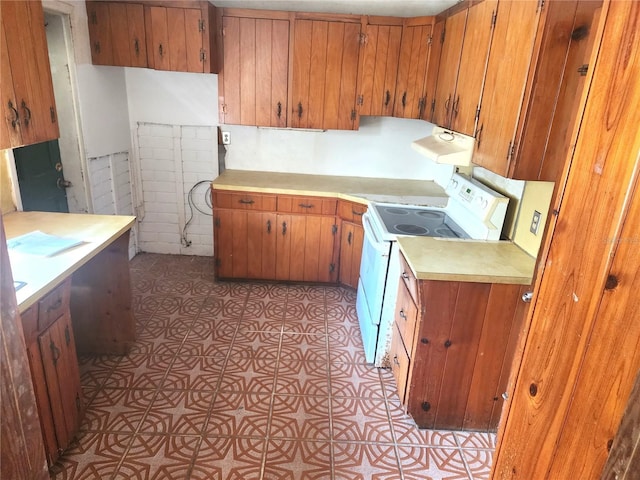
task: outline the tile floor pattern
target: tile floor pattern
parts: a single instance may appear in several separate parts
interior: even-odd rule
[[[357,323],[354,292],[338,287],[212,281],[212,258],[141,254],[131,261],[132,286],[138,338],[129,356],[81,357],[80,363],[87,412],[78,438],[52,470],[52,479],[152,479],[275,480],[330,479],[341,480],[488,479],[495,436],[481,433],[419,430],[402,411],[390,372],[365,364]]]

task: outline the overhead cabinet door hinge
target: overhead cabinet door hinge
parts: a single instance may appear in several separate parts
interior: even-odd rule
[[[200,52],[200,60],[201,62],[205,62],[206,60],[206,51],[203,49],[201,49]]]
[[[537,11],[541,11],[544,7],[546,2],[546,0],[539,0],[538,3]]]
[[[577,71],[581,76],[586,76],[588,71],[588,64],[584,64],[578,68]]]
[[[442,32],[441,33],[441,37],[440,39],[441,43],[444,43],[446,31],[447,30],[443,28]]]
[[[481,106],[479,105],[477,108],[475,116],[475,119],[476,121],[479,120],[481,110]]]
[[[333,225],[332,226],[332,234],[335,235],[336,235],[338,230],[338,226],[335,224]]]
[[[434,36],[430,34],[427,39],[427,43],[429,46],[432,45],[433,37]]]
[[[362,106],[364,104],[364,100],[363,95],[358,95],[357,100],[357,105]]]
[[[204,19],[199,19],[199,23],[198,28],[199,28],[199,32],[204,32],[205,30],[205,26]]]
[[[491,24],[491,28],[494,28],[496,24],[497,18],[497,10],[494,10],[492,14]]]
[[[214,220],[214,226],[216,227],[220,227],[221,225],[220,218],[218,217],[217,216]]]
[[[335,271],[335,264],[331,263],[329,266],[329,272],[332,273]]]
[[[355,121],[357,113],[355,109],[353,109],[351,113],[351,120],[354,121]]]

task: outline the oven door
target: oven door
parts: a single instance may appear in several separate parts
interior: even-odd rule
[[[363,217],[364,238],[356,305],[359,323],[364,346],[366,360],[370,363],[374,361],[378,332],[378,326],[380,322],[390,251],[392,242],[382,240],[376,235],[366,212]]]

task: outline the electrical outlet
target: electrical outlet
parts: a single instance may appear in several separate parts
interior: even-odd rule
[[[530,232],[534,234],[535,235],[537,235],[540,225],[541,213],[537,211],[534,211],[530,227]]]
[[[230,132],[224,132],[223,130],[222,135],[222,141],[223,145],[228,145],[231,143],[230,136]]]

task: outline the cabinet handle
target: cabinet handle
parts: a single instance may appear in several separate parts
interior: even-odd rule
[[[21,104],[22,109],[25,111],[25,117],[24,122],[25,126],[28,126],[31,118],[31,112],[29,108],[27,106],[25,101],[23,100]]]
[[[267,229],[267,233],[270,234],[271,232],[271,221],[269,220],[268,219],[266,223]]]
[[[448,114],[449,110],[451,101],[451,95],[450,93],[446,101],[445,102],[445,110]]]
[[[459,94],[453,104],[453,113],[457,118],[459,104]]]
[[[385,100],[384,105],[386,108],[389,104],[390,100],[390,92],[391,91],[387,90],[385,96]]]
[[[240,204],[250,205],[256,202],[253,201],[255,200],[249,199],[250,200],[241,199],[239,201]]]
[[[418,114],[418,118],[422,118],[424,113],[424,111],[426,104],[426,99],[427,98],[423,97],[419,99],[418,106],[419,113]]]
[[[283,222],[282,225],[282,233],[283,237],[285,235],[287,230],[287,226],[286,222]]]
[[[298,105],[298,109],[297,114],[298,112],[298,118],[301,119],[303,112],[303,107],[301,102],[299,102]]]
[[[68,324],[65,328],[65,341],[67,346],[69,346],[71,342],[71,336]]]
[[[398,355],[396,354],[393,359],[394,364],[398,367],[400,367],[400,363],[398,359]]]
[[[299,207],[307,209],[313,208],[314,205],[312,204],[305,204],[301,203],[300,202]]]
[[[481,144],[481,141],[483,129],[483,123],[477,131],[476,135],[476,139],[477,147],[479,148]]]
[[[49,313],[59,308],[62,304],[62,298],[58,298],[56,302],[48,307],[46,311]]]
[[[362,216],[364,212],[359,212],[352,209],[352,214],[358,216]]]
[[[134,39],[134,50],[136,55],[139,55],[140,51],[139,46],[139,41],[136,37],[136,39]]]
[[[51,340],[50,343],[50,347],[52,355],[52,360],[55,367],[56,365],[61,353],[60,351],[55,344],[53,340]]]
[[[348,234],[348,239],[347,237],[348,245],[351,245],[352,239],[352,235],[353,235],[351,231]]]
[[[406,90],[403,94],[402,99],[402,105],[404,109],[406,106],[406,101],[407,93]]]
[[[163,48],[163,45],[161,44],[159,44],[159,54],[162,58],[164,54]]]
[[[399,312],[399,314],[400,318],[401,318],[406,321],[407,319],[407,317],[403,309],[402,308]]]
[[[282,110],[282,104],[283,103],[279,102],[277,104],[277,116],[279,120],[281,118]]]
[[[15,130],[16,126],[20,124],[18,110],[14,107],[12,102],[10,101],[9,100],[8,105],[9,109],[12,111],[13,115],[13,119],[11,121],[11,125]]]
[[[431,407],[430,403],[428,402],[423,402],[421,406],[424,411],[429,411]]]
[[[449,348],[452,344],[452,343],[448,338],[444,343],[444,347],[447,348]]]
[[[402,272],[401,277],[406,280],[409,280],[409,277],[407,273],[406,272]]]

